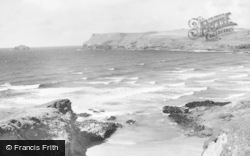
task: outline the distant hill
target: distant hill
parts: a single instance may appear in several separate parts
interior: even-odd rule
[[[94,49],[107,50],[167,50],[178,50],[197,51],[195,50],[202,51],[235,51],[250,50],[250,30],[244,29],[236,29],[233,33],[222,36],[220,36],[220,40],[216,41],[208,41],[204,38],[199,38],[195,40],[191,40],[188,36],[188,31],[190,30],[184,29],[180,29],[182,30],[177,30],[157,32],[153,31],[152,32],[136,33],[115,33],[97,34],[93,34],[91,38],[87,41],[83,43],[83,49],[94,50]]]

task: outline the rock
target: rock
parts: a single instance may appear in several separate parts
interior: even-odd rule
[[[71,103],[68,99],[59,100],[55,101],[42,105],[34,107],[16,110],[11,113],[11,109],[8,113],[8,116],[4,115],[1,116],[0,125],[0,139],[3,140],[52,140],[61,139],[65,140],[65,146],[66,156],[77,155],[75,156],[85,155],[87,142],[84,141],[81,137],[79,128],[76,127],[75,122],[75,116],[71,108]]]
[[[106,119],[108,120],[116,120],[116,117],[115,116],[111,116]]]
[[[14,47],[14,50],[19,50],[19,51],[23,50],[27,50],[31,49],[27,46],[23,45],[19,45],[19,46]]]
[[[210,137],[209,140],[204,143],[204,150],[201,156],[245,156],[249,154],[250,148],[249,149],[250,141],[250,105],[250,101],[235,102],[230,104],[226,102],[200,101],[198,102],[193,102],[186,104],[183,108],[187,108],[189,109],[188,113],[177,111],[173,111],[169,113],[169,118],[179,124],[181,127],[186,129],[189,135],[195,135],[201,137]]]
[[[205,101],[191,102],[186,104],[185,106],[188,108],[203,107],[201,106],[206,107],[221,106],[222,106],[232,103],[230,102],[216,102],[207,100]]]
[[[102,109],[100,109],[102,110],[89,109],[89,111],[92,111],[94,113],[102,113],[106,111]]]
[[[116,123],[116,126],[119,128],[123,128],[123,125],[119,123]]]
[[[136,121],[131,119],[132,120],[127,120],[126,123],[132,125],[133,123],[134,125]]]
[[[166,106],[163,107],[163,112],[166,113],[170,113],[168,117],[181,126],[186,129],[191,129],[191,132],[187,133],[190,135],[191,134],[203,137],[207,136],[212,135],[211,129],[208,129],[210,128],[204,126],[203,124],[199,122],[199,116],[204,114],[202,113],[207,110],[206,109],[217,106],[221,107],[226,105],[230,103],[231,102],[216,102],[207,100],[205,101],[200,101],[187,103],[184,107]],[[227,119],[230,117],[225,117],[223,118]]]
[[[184,126],[185,127],[193,127],[191,126],[195,123],[194,122],[193,118],[189,115],[185,113],[170,113],[169,118],[170,118],[175,122],[180,125]]]
[[[86,117],[84,118],[92,116],[91,114],[87,113],[81,113],[76,115],[78,116],[76,117]]]
[[[188,113],[189,110],[185,108],[172,106],[164,106],[163,109],[163,113]]]
[[[87,142],[92,142],[86,147],[90,147],[92,146],[100,143],[105,140],[105,139],[109,137],[116,131],[119,126],[118,124],[114,123],[103,122],[99,122],[95,120],[86,120],[82,122],[77,122],[77,124],[80,129],[82,135],[84,139],[89,141]]]
[[[21,109],[0,109],[0,140],[65,140],[65,150],[66,156],[85,156],[87,148],[91,146],[94,142],[91,138],[98,138],[102,140],[108,137],[113,133],[119,125],[112,123],[104,123],[92,120],[90,121],[76,122],[76,115],[72,109],[70,100],[65,99],[54,101],[44,104],[38,106]]]
[[[37,106],[35,107],[38,108],[46,107],[49,108],[54,108],[58,110],[60,112],[64,114],[69,113],[71,113],[75,115],[72,110],[71,105],[71,104],[70,100],[66,99],[61,99],[63,100],[58,100],[54,101],[44,104]]]

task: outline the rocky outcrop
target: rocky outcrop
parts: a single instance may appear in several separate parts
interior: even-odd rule
[[[91,116],[91,114],[87,113],[81,113],[76,115],[78,116],[76,117],[85,117],[86,118]]]
[[[61,99],[63,100],[58,100],[45,104],[30,108],[20,109],[5,110],[1,110],[0,115],[0,139],[3,140],[65,140],[65,150],[66,156],[84,156],[88,147],[92,145],[97,137],[99,142],[104,140],[116,131],[117,127],[115,123],[104,123],[93,120],[88,120],[80,122],[76,121],[77,117],[75,113],[71,110],[71,104],[70,100],[66,99]]]
[[[80,129],[82,137],[82,138],[86,139],[84,140],[90,143],[87,146],[87,148],[97,144],[99,144],[107,138],[111,136],[116,130],[119,126],[119,124],[106,122],[105,123],[96,121],[97,120],[87,120],[83,122],[77,122],[77,125]]]
[[[126,123],[132,125],[136,123],[136,121],[131,119],[129,120],[127,120]]]
[[[208,107],[219,106],[223,106],[228,104],[231,102],[216,102],[207,100],[205,101],[192,102],[185,104],[185,107],[189,108],[202,107]]]
[[[27,46],[23,45],[20,45],[15,47],[14,46],[14,50],[22,51],[23,50],[27,50],[31,49]]]
[[[171,119],[187,130],[188,134],[196,135],[201,137],[205,137],[210,136],[209,140],[204,143],[204,149],[203,156],[248,156],[250,152],[250,132],[249,134],[250,126],[250,102],[246,101],[236,103],[222,102],[204,101],[199,102],[193,102],[189,103],[182,107],[179,107],[180,111],[177,107],[171,111],[168,111],[170,120]],[[188,111],[181,111],[184,109],[188,109]]]
[[[184,29],[180,30],[166,31],[161,32],[151,31],[153,32],[135,33],[117,33],[97,34],[93,34],[91,38],[87,41],[83,43],[83,49],[88,50],[156,50],[179,51],[205,51],[203,52],[210,51],[250,51],[250,30],[242,29],[236,29],[233,33],[221,36],[219,40],[215,41],[208,41],[204,38],[199,38],[195,40],[188,39],[188,31],[190,30]]]
[[[163,113],[172,113],[170,114],[177,113],[188,113],[189,110],[186,108],[171,106],[164,106],[163,109]]]
[[[116,117],[114,116],[109,116],[107,119],[107,120],[112,121],[116,120]]]

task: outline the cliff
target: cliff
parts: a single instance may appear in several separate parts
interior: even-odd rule
[[[194,51],[198,50],[203,51],[235,51],[250,50],[250,30],[242,29],[236,29],[233,33],[222,36],[220,36],[220,40],[216,41],[208,41],[204,38],[199,38],[195,40],[189,39],[188,34],[189,30],[183,29],[182,30],[178,30],[158,32],[132,33],[117,33],[97,34],[93,34],[91,38],[87,41],[83,43],[83,49],[88,50],[96,50],[94,49],[101,50],[167,50]]]
[[[0,111],[0,140],[65,140],[65,156],[84,156],[86,152],[87,148],[101,142],[115,132],[118,126],[114,123],[106,123],[100,122],[93,120],[85,120],[81,122],[76,121],[77,117],[75,113],[71,110],[71,102],[67,99],[62,99],[45,104],[34,107],[21,109],[8,109]]]
[[[250,132],[249,134],[250,126],[250,101],[244,101],[236,103],[224,102],[202,101],[200,102],[193,102],[189,103],[182,107],[166,106],[162,109],[164,113],[169,113],[169,118],[178,124],[183,128],[187,130],[187,135],[194,135],[202,137],[211,137],[204,144],[204,150],[201,156],[246,156],[250,155]]]

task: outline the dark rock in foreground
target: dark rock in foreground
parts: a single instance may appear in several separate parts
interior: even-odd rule
[[[126,123],[131,125],[135,124],[136,121],[131,119],[132,120],[127,120]]]
[[[102,113],[106,111],[102,109],[100,109],[102,110],[89,109],[89,111],[92,111],[94,113]]]
[[[69,99],[64,99],[55,101],[45,104],[34,107],[22,109],[9,109],[0,111],[0,140],[65,140],[65,150],[66,156],[85,156],[87,148],[93,145],[94,138],[98,138],[99,140],[103,140],[110,136],[113,132],[114,133],[118,126],[114,123],[104,123],[93,120],[89,120],[81,122],[76,122],[76,114],[72,111],[71,107],[71,103]]]
[[[76,117],[90,117],[92,115],[88,113],[81,113],[76,115],[78,116]]]
[[[164,106],[163,109],[163,113],[188,113],[188,109],[186,108],[171,106]]]
[[[231,102],[216,102],[207,100],[205,101],[191,102],[186,104],[185,106],[188,108],[203,107],[201,106],[206,107],[221,106],[223,106],[228,104]]]
[[[106,119],[108,120],[116,120],[116,117],[115,116],[111,116]]]
[[[250,126],[250,102],[245,101],[236,103],[224,102],[202,101],[200,102],[192,102],[187,104],[183,107],[176,108],[171,111],[168,111],[170,118],[177,123],[182,127],[188,130],[189,134],[204,137],[210,136],[209,140],[205,142],[204,147],[204,151],[201,156],[248,156],[250,151],[250,132],[249,134]],[[184,109],[188,109],[188,112],[179,111]],[[167,106],[163,108],[168,108]]]
[[[107,138],[111,136],[117,129],[118,128],[118,124],[114,123],[103,122],[99,122],[95,120],[87,120],[83,122],[77,122],[77,126],[80,128],[81,134],[83,137],[84,138],[89,142],[92,143],[88,145],[88,147],[93,146],[91,145],[97,144],[103,141]]]
[[[14,47],[14,50],[19,50],[19,51],[23,50],[27,50],[31,49],[27,46],[23,45],[19,45],[19,46]]]

